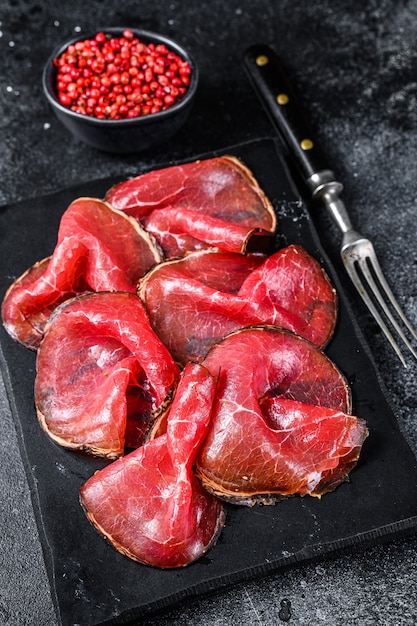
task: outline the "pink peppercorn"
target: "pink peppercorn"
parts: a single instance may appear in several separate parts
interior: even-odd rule
[[[165,110],[180,101],[185,94],[190,82],[191,67],[188,62],[162,44],[144,43],[139,40],[130,29],[126,29],[120,38],[101,32],[97,33],[94,38],[81,41],[69,46],[66,51],[53,61],[57,69],[56,83],[57,93],[60,103],[78,113],[103,119],[107,118],[114,119],[132,118]]]

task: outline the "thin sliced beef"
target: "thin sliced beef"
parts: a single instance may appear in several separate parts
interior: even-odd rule
[[[276,218],[272,205],[248,168],[237,158],[230,156],[222,156],[151,171],[117,185],[108,192],[106,199],[113,206],[135,217],[153,234],[161,246],[167,258],[180,256],[186,252],[214,246],[238,253],[246,252],[248,246],[264,248],[265,237],[276,231]]]
[[[170,209],[154,210],[144,222],[146,226],[146,230],[151,233],[160,244],[164,250],[166,258],[184,255],[185,251],[204,249],[210,246],[219,248],[223,250],[242,254],[246,253],[248,247],[258,249],[262,251],[272,248],[272,240],[269,232],[256,228],[249,229],[244,225],[236,224],[217,218],[202,214],[196,210],[184,209],[180,207]],[[187,234],[192,233],[193,239]]]
[[[273,327],[261,326],[235,331],[210,351],[203,363],[214,376],[220,374],[210,429],[197,460],[197,473],[206,489],[220,497],[238,504],[252,505],[259,501],[268,504],[293,494],[319,496],[336,488],[348,475],[357,462],[367,431],[364,421],[351,415],[350,390],[342,374],[326,356],[309,342],[287,331]]]
[[[46,326],[44,337],[37,354],[37,371],[35,383],[35,400],[38,417],[42,426],[52,439],[65,447],[87,451],[95,455],[113,458],[123,455],[125,447],[134,448],[141,445],[152,411],[156,410],[172,391],[179,376],[179,371],[168,351],[152,330],[142,304],[136,295],[122,292],[103,292],[76,297],[59,306],[51,316]]]
[[[95,198],[80,198],[71,204],[62,216],[57,243],[52,256],[37,263],[12,284],[3,300],[2,311],[3,323],[9,334],[28,348],[36,350],[41,340],[45,324],[54,308],[66,300],[84,292],[119,291],[135,293],[138,279],[154,264],[162,259],[161,253],[150,235],[132,218]]]
[[[139,283],[138,292],[149,314],[152,326],[178,362],[184,363],[188,360],[201,360],[210,348],[228,333],[245,326],[262,323],[277,325],[296,332],[319,346],[325,345],[333,333],[337,312],[336,294],[327,276],[316,260],[299,246],[292,245],[277,252],[270,257],[249,254],[245,256],[214,250],[194,252],[181,259],[163,262],[148,272]]]
[[[215,380],[203,366],[189,363],[184,370],[167,418],[167,432],[113,463],[94,475],[81,487],[81,502],[89,519],[100,533],[119,551],[133,559],[146,564],[162,568],[172,568],[184,566],[201,557],[215,542],[224,524],[225,513],[220,501],[205,491],[193,473],[193,466],[197,452],[207,432],[215,390]]]
[[[299,245],[289,245],[267,259],[265,263],[247,277],[239,292],[239,297],[253,303],[263,311],[260,322],[281,326],[302,336],[319,347],[324,347],[332,337],[337,317],[337,299],[336,292],[322,266]]]

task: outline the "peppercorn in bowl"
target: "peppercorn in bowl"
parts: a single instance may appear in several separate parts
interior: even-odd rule
[[[74,136],[88,144],[103,151],[118,153],[129,153],[140,152],[170,139],[184,124],[191,110],[198,84],[198,69],[192,56],[177,42],[165,36],[144,30],[112,27],[100,30],[92,35],[81,35],[62,44],[52,53],[45,66],[43,74],[43,86],[45,94],[57,117]]]

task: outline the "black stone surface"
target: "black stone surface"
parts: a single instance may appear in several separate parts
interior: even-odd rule
[[[2,0],[0,11],[0,204],[10,204],[101,177],[135,174],[139,168],[188,157],[271,134],[271,127],[248,83],[241,66],[242,52],[252,43],[265,42],[274,47],[281,56],[309,112],[311,122],[345,188],[344,197],[356,226],[374,241],[383,269],[409,318],[417,327],[416,245],[417,187],[415,165],[417,150],[417,1],[345,2],[335,0],[313,3],[308,0],[238,0],[178,3],[174,0],[109,2]],[[57,123],[43,96],[41,86],[42,66],[54,46],[74,32],[121,24],[142,27],[172,35],[192,50],[201,70],[200,89],[192,115],[180,133],[167,144],[145,154],[122,158],[100,153],[77,142]],[[413,536],[298,567],[230,588],[214,595],[185,602],[167,612],[140,622],[146,624],[229,624],[239,620],[241,624],[280,624],[291,601],[289,624],[365,624],[411,625],[417,623],[417,539]],[[0,623],[8,626],[56,624],[27,484],[18,449],[18,440],[4,392],[1,388],[0,455]],[[324,214],[314,207],[314,217],[323,245],[339,275],[362,331],[369,341],[380,373],[410,445],[417,451],[417,407],[416,363],[408,358],[408,368],[403,368],[350,285],[338,258],[339,234]],[[19,231],[14,237],[19,247]]]

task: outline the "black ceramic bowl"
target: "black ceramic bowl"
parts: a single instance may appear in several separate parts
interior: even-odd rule
[[[43,87],[47,98],[58,118],[73,135],[87,144],[104,151],[122,154],[140,152],[154,146],[162,143],[173,137],[185,122],[190,112],[194,99],[198,83],[198,69],[194,60],[188,52],[175,41],[165,36],[148,31],[129,28],[143,43],[165,44],[168,49],[173,51],[190,64],[191,70],[190,83],[186,93],[182,99],[164,111],[127,119],[101,119],[75,112],[60,103],[57,97],[56,80],[57,70],[52,60],[58,57],[67,49],[69,45],[87,39],[93,38],[95,34],[82,34],[63,43],[52,53],[45,66],[43,73]],[[99,29],[100,31],[115,37],[121,37],[125,28],[112,28]]]

